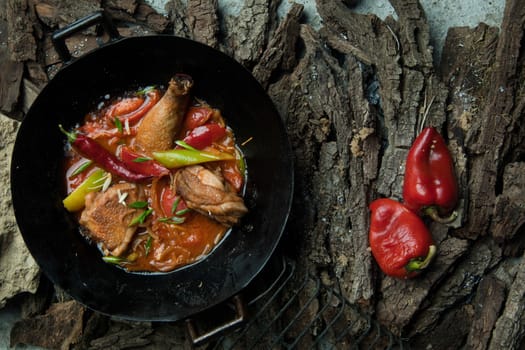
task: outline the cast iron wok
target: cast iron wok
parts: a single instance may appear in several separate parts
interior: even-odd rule
[[[282,234],[291,204],[293,188],[293,169],[290,145],[282,122],[270,99],[249,72],[231,58],[211,48],[196,42],[172,36],[150,36],[114,40],[66,65],[40,93],[21,124],[13,150],[11,170],[12,196],[16,219],[27,247],[45,274],[75,299],[98,312],[129,320],[175,321],[204,310],[237,294],[261,271],[273,252]],[[234,228],[208,256],[201,261],[169,273],[130,273],[102,261],[100,251],[80,236],[77,220],[62,207],[62,200],[65,195],[62,166],[65,140],[58,127],[60,123],[67,129],[82,121],[84,115],[106,94],[112,95],[131,88],[156,84],[166,84],[175,73],[186,73],[193,77],[195,84],[194,95],[219,108],[234,131],[239,142],[252,138],[242,149],[246,158],[249,175],[245,200],[250,211],[242,220],[241,225]]]

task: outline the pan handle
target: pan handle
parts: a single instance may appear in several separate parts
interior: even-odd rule
[[[247,309],[243,299],[239,294],[232,297],[236,315],[234,319],[228,321],[210,330],[205,331],[204,333],[200,334],[194,320],[190,318],[186,320],[186,324],[187,332],[193,347],[197,347],[206,343],[226,332],[243,324],[247,318]]]
[[[72,56],[66,44],[65,40],[69,37],[92,26],[98,25],[100,24],[105,32],[109,35],[111,41],[117,40],[121,38],[120,34],[109,16],[102,11],[98,11],[76,21],[53,33],[52,40],[53,45],[59,56],[64,63],[68,63],[72,60]]]

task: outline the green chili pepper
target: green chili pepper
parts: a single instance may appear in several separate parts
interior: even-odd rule
[[[188,149],[173,149],[175,150],[153,152],[153,157],[161,164],[169,168],[174,168],[197,164],[222,160],[231,160],[236,158],[228,153],[214,153]]]
[[[90,192],[96,191],[100,190],[103,186],[104,181],[100,181],[108,174],[106,172],[100,169],[97,169],[90,175],[72,192],[63,200],[63,204],[66,209],[71,212],[77,211],[81,209],[85,206],[85,196]]]

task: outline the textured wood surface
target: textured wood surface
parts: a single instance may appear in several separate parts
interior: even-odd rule
[[[398,18],[358,14],[346,5],[352,1],[316,0],[323,27],[316,30],[303,22],[302,5],[294,4],[279,22],[277,15],[278,0],[247,0],[238,15],[224,18],[215,0],[171,0],[166,18],[139,1],[83,1],[84,7],[104,7],[115,18],[122,35],[173,34],[197,40],[226,52],[252,71],[273,100],[285,124],[293,148],[296,174],[294,202],[281,250],[297,262],[298,271],[318,276],[325,286],[338,286],[343,297],[397,336],[408,338],[415,348],[520,349],[525,331],[525,257],[525,202],[524,53],[522,45],[525,23],[525,9],[519,0],[508,0],[501,30],[481,24],[473,28],[450,28],[439,67],[433,61],[428,24],[418,0],[390,0]],[[453,156],[460,188],[459,218],[450,225],[429,224],[439,250],[437,258],[421,277],[409,281],[387,278],[380,272],[368,249],[369,202],[378,197],[400,198],[407,152],[418,131],[431,124],[443,133]],[[63,24],[58,9],[65,4],[59,1],[7,1],[5,7],[17,19],[6,17],[9,34],[7,42],[10,57],[1,64],[15,67],[0,79],[0,106],[9,116],[20,119],[30,100],[61,65],[49,43],[49,34]],[[134,346],[187,347],[180,324],[161,325],[124,323],[86,312],[79,335],[76,327],[62,337],[96,349],[107,347],[118,349]],[[310,318],[332,299],[323,296],[308,304],[307,293],[297,299],[297,308],[306,307],[304,313],[287,332],[291,338],[309,325]],[[84,33],[67,44],[81,54],[97,43],[91,32]],[[40,316],[22,320],[17,329],[29,329],[39,320],[47,319],[56,306],[46,313],[47,303],[32,303],[41,307]],[[302,349],[311,345],[317,334],[311,327],[299,344]],[[357,338],[366,328],[366,322],[355,322],[349,332]],[[14,330],[13,342],[30,342],[38,345],[38,338],[22,338]],[[356,321],[357,314],[346,310],[342,324]],[[352,343],[350,339],[338,340],[341,347]],[[61,299],[64,308],[78,307]],[[305,291],[312,292],[317,286],[306,284]],[[36,297],[49,298],[49,292],[42,291]],[[326,334],[327,340],[336,342],[334,335]]]

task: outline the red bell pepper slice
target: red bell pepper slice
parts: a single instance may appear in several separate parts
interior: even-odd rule
[[[159,177],[163,176],[168,175],[170,171],[166,168],[153,159],[145,157],[138,153],[133,151],[128,147],[122,146],[120,150],[120,158],[127,168],[137,173],[154,177]]]
[[[126,120],[130,125],[135,123],[139,120],[157,103],[160,98],[160,93],[156,88],[145,92],[145,98],[139,97],[134,97],[126,98],[116,103],[109,108],[105,115],[107,119],[112,121],[117,117],[123,124]]]
[[[188,110],[185,117],[183,126],[184,130],[191,130],[203,125],[207,123],[211,118],[213,113],[213,109],[209,107],[192,106]]]
[[[214,142],[223,138],[226,134],[226,128],[218,124],[209,123],[205,125],[199,126],[193,129],[183,140],[186,143],[192,147],[200,150],[211,145]]]
[[[221,166],[222,170],[222,174],[227,182],[232,186],[235,192],[239,193],[242,188],[244,182],[244,178],[237,164],[239,162],[236,160],[231,160],[229,161],[224,161]]]
[[[411,147],[407,156],[403,188],[403,196],[405,205],[410,209],[418,213],[426,214],[436,221],[446,223],[453,222],[457,215],[453,210],[458,200],[458,187],[455,175],[453,161],[444,139],[434,127],[426,127],[418,136]]]
[[[161,199],[160,197],[162,211],[166,217],[173,217],[175,216],[181,218],[185,217],[189,210],[185,202],[176,192],[171,189],[173,188],[166,186],[161,194]]]
[[[117,101],[109,107],[106,112],[106,116],[111,119],[116,116],[120,116],[128,114],[138,109],[144,103],[145,99],[142,97],[128,97]]]
[[[372,254],[382,271],[387,275],[399,278],[413,278],[429,265],[436,253],[436,246],[433,242],[431,234],[420,217],[401,203],[392,199],[383,198],[373,201],[369,206],[371,213],[369,236],[369,242]]]

